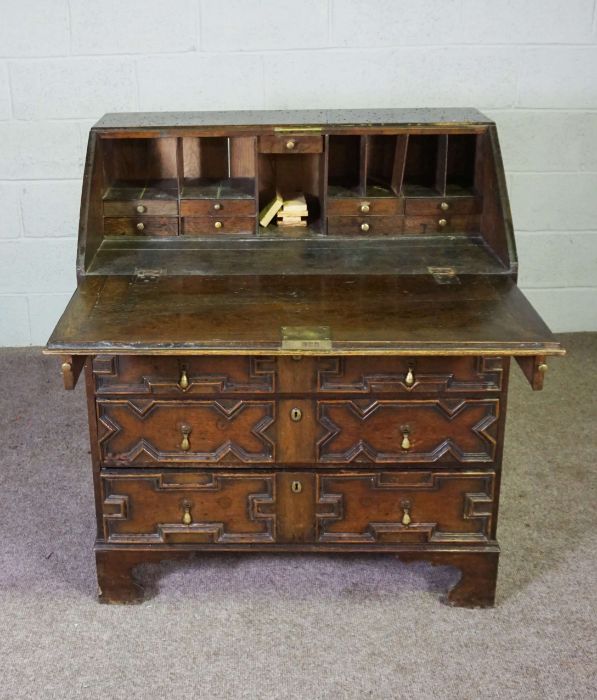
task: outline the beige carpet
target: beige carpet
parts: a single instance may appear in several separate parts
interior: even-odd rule
[[[499,538],[502,546],[497,608],[490,610],[453,609],[440,604],[437,598],[457,576],[453,569],[401,564],[389,557],[243,556],[209,557],[185,564],[165,565],[147,572],[148,579],[160,581],[157,596],[142,606],[103,606],[95,601],[93,504],[82,385],[74,393],[61,390],[57,359],[41,357],[39,350],[0,351],[0,526],[0,698],[78,698],[187,700],[193,698],[450,698],[596,698],[595,487],[597,432],[597,333],[561,336],[569,350],[568,358],[551,361],[544,392],[533,393],[514,367],[505,457]]]

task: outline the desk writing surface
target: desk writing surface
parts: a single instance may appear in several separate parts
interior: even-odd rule
[[[48,344],[48,352],[78,354],[124,352],[151,353],[221,353],[248,352],[266,354],[282,352],[282,327],[329,327],[333,353],[456,354],[564,354],[557,341],[513,281],[505,276],[461,276],[455,284],[438,284],[432,276],[402,277],[381,275],[295,276],[244,276],[212,277],[164,276],[147,282],[133,276],[94,276],[83,278]]]

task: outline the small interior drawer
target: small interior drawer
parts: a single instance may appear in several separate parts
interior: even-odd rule
[[[138,216],[134,218],[120,217],[114,217],[104,218],[104,235],[109,236],[127,235],[128,236],[138,235],[153,236],[178,236],[178,220],[176,217]]]
[[[415,215],[440,214],[444,216],[448,216],[452,214],[475,214],[481,212],[481,198],[471,196],[469,197],[422,197],[406,198],[405,203],[405,211],[407,215]]]
[[[180,206],[181,216],[206,216],[223,217],[227,216],[252,215],[256,215],[256,203],[254,199],[189,199],[187,200],[181,200]]]
[[[329,235],[361,235],[366,236],[389,235],[398,235],[402,233],[404,220],[404,216],[331,216],[327,218]]]
[[[117,201],[112,200],[103,202],[103,215],[109,217],[127,217],[145,215],[171,215],[176,216],[178,213],[178,204],[176,200],[152,200],[141,200]]]
[[[432,216],[406,216],[404,220],[404,233],[409,234],[424,234],[447,233],[451,234],[462,233],[475,233],[480,231],[480,216],[476,215],[452,215],[443,213]]]
[[[289,133],[282,135],[268,135],[259,137],[259,151],[262,153],[284,153],[288,154],[297,153],[321,153],[323,150],[323,137],[316,135],[296,135]]]
[[[256,223],[255,217],[248,216],[206,217],[187,217],[182,218],[182,235],[192,236],[211,235],[234,234],[251,234],[255,233]]]
[[[399,215],[403,213],[404,209],[404,199],[396,197],[363,198],[351,197],[342,198],[338,197],[329,197],[327,201],[328,215],[349,216],[378,215]]]

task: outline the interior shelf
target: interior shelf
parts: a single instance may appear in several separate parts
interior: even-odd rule
[[[103,199],[110,201],[129,201],[139,199],[175,199],[178,195],[177,142],[175,138],[163,137],[165,138],[105,139],[103,143]]]
[[[181,199],[255,198],[255,137],[197,137],[197,138],[181,138],[181,163],[182,176]]]

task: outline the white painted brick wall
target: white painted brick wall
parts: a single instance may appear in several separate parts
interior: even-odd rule
[[[106,110],[146,110],[406,106],[476,106],[498,122],[517,235],[523,289],[556,331],[597,330],[597,0],[385,0],[168,0],[0,0],[0,345],[43,344],[75,286],[74,261],[81,179],[88,129]]]

